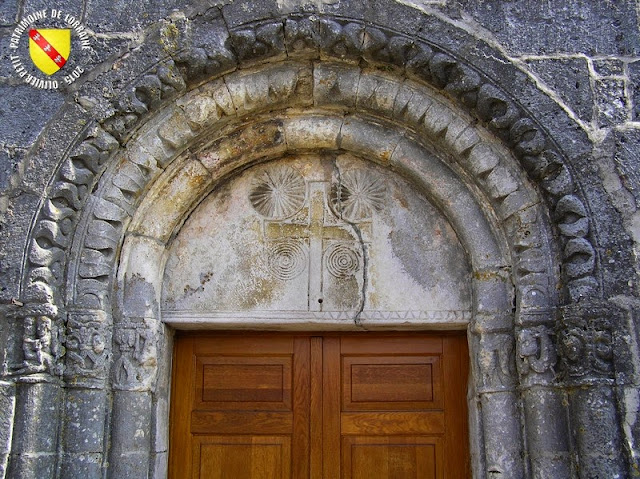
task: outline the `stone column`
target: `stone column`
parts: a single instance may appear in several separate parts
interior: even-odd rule
[[[6,476],[8,461],[11,450],[13,423],[15,411],[15,383],[8,381],[0,380],[0,479],[4,479]]]
[[[68,479],[98,479],[103,477],[104,457],[105,417],[109,402],[107,383],[107,372],[111,346],[111,319],[105,312],[97,310],[69,311],[65,341],[66,349],[64,378],[66,390],[65,405],[65,416],[63,426],[63,451],[61,467],[61,477]]]
[[[59,376],[61,371],[60,358],[62,353],[59,335],[62,321],[56,308],[47,304],[24,305],[12,312],[14,326],[19,335],[21,348],[13,350],[8,372],[15,378],[15,411],[11,452],[9,459],[7,476],[11,478],[44,478],[55,477],[57,469],[58,437],[62,390]]]
[[[619,419],[616,407],[614,365],[614,331],[622,326],[620,314],[613,305],[586,303],[562,307],[559,336],[559,348],[561,363],[566,385],[571,387],[569,395],[571,431],[575,441],[577,469],[579,478],[611,477],[626,477],[626,468],[624,462]]]
[[[470,341],[476,387],[480,402],[482,427],[484,431],[485,475],[487,479],[510,478],[525,477],[525,468],[523,460],[523,446],[521,426],[521,414],[516,386],[515,343],[512,330],[507,327],[510,319],[497,317],[489,319],[477,320],[472,328]]]
[[[536,314],[521,313],[519,319],[521,326],[517,333],[517,363],[520,376],[520,386],[523,403],[527,448],[531,477],[537,479],[552,479],[572,476],[571,466],[569,432],[565,395],[556,382],[555,368],[557,361],[556,348],[554,342],[553,315],[548,313]]]
[[[162,325],[154,318],[142,318],[130,317],[114,325],[114,330],[113,397],[113,404],[111,430],[111,444],[109,458],[109,477],[114,479],[125,478],[143,478],[148,477],[151,465],[152,453],[152,427],[155,385],[157,372],[157,344]]]

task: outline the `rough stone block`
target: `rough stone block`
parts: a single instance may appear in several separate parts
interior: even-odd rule
[[[604,58],[600,59],[596,59],[592,60],[593,67],[596,74],[602,77],[613,76],[620,76],[624,75],[624,63],[622,60],[614,58]]]
[[[598,124],[602,127],[608,127],[623,123],[630,119],[625,91],[625,85],[624,80],[607,78],[595,81],[595,89],[594,93],[596,102]]]
[[[19,0],[8,0],[4,1],[0,4],[0,26],[8,26],[12,25],[17,22],[17,17],[19,10]]]
[[[243,0],[241,1],[235,1],[223,6],[222,11],[223,16],[229,28],[235,28],[244,24],[251,22],[276,18],[280,13],[280,6],[285,3],[274,0],[267,0],[255,2]]]
[[[410,36],[418,32],[425,19],[419,13],[418,7],[413,5],[409,2],[405,3],[397,2],[390,2],[382,0],[368,0],[368,2],[358,2],[358,6],[362,4],[368,6],[364,17],[369,22],[385,24],[391,20],[393,24],[393,28]],[[420,3],[427,3],[431,0],[427,0]],[[350,2],[339,2],[347,4]]]
[[[27,150],[14,148],[2,148],[0,151],[0,165],[3,165],[0,169],[0,195],[4,193],[9,193],[9,189],[16,186],[21,176],[21,165]]]
[[[169,0],[158,3],[154,2],[132,2],[121,0],[106,3],[100,0],[87,0],[85,24],[96,32],[106,33],[111,32],[129,32],[142,29],[152,23],[170,16],[172,10],[181,8],[184,4],[179,0]]]
[[[628,64],[628,68],[632,103],[632,108],[633,120],[637,122],[640,117],[640,61],[636,61]]]
[[[103,470],[102,468],[103,458],[101,453],[95,453],[93,454],[64,454],[61,459],[61,477],[68,479],[99,479],[103,477]]]
[[[55,453],[37,454],[20,454],[12,453],[9,459],[7,478],[48,478],[55,477],[57,458]]]
[[[30,147],[53,115],[61,106],[63,102],[63,95],[55,90],[39,90],[25,84],[13,86],[0,85],[0,98],[4,98],[0,105],[0,123],[3,127],[0,131],[0,144],[23,147]]]
[[[0,269],[3,273],[0,277],[0,299],[7,302],[14,298],[16,299],[20,296],[19,292],[23,257],[26,248],[27,236],[34,211],[40,200],[37,196],[23,194],[17,197],[12,198],[12,202],[6,214],[0,220],[0,243]]]
[[[53,7],[67,14],[73,15],[79,18],[82,16],[83,10],[83,0],[65,0],[57,1],[54,6],[49,2],[45,0],[25,0],[23,7],[23,16],[29,13],[45,9],[48,10]]]
[[[593,112],[593,104],[587,60],[583,58],[551,59],[529,60],[527,63],[532,72],[554,91],[571,109],[581,119],[585,121],[591,121]]]
[[[537,5],[533,9],[530,0],[517,0],[506,2],[479,2],[475,0],[458,0],[462,9],[495,35],[498,40],[514,53],[547,54],[557,52],[622,55],[637,55],[640,43],[638,34],[636,4],[634,0],[623,0],[614,3],[602,2],[583,2],[579,0],[565,0]]]

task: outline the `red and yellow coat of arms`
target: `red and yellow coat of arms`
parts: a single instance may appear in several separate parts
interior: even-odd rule
[[[44,73],[48,75],[52,75],[61,69],[65,64],[70,55],[71,47],[71,29],[38,29],[32,28],[29,32],[29,50],[30,56],[35,66]]]

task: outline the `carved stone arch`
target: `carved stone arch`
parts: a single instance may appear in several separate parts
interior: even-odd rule
[[[93,246],[107,228],[91,230],[91,223],[108,220],[106,211],[126,211],[127,204],[122,185],[131,182],[131,167],[143,165],[154,175],[145,182],[151,185],[128,222],[118,226],[120,237],[125,236],[117,290],[120,297],[114,316],[114,396],[129,406],[132,397],[149,398],[154,387],[157,370],[152,358],[159,356],[168,335],[163,334],[159,298],[167,245],[197,203],[227,176],[258,162],[305,150],[346,151],[392,169],[411,179],[442,209],[456,229],[470,255],[474,273],[473,341],[478,399],[484,406],[474,408],[481,424],[475,432],[484,437],[476,451],[476,474],[481,476],[490,469],[516,475],[524,474],[522,426],[517,418],[521,407],[516,387],[521,381],[516,375],[516,349],[514,328],[532,338],[536,346],[521,357],[526,398],[554,379],[550,368],[555,364],[549,339],[554,325],[553,308],[557,301],[554,290],[558,280],[554,245],[548,241],[549,220],[536,191],[522,173],[508,151],[435,92],[417,83],[396,81],[392,76],[337,63],[323,64],[284,63],[259,67],[204,85],[185,96],[151,122],[128,145],[122,161],[104,175],[94,195],[94,207],[85,211],[85,232],[76,243],[80,246],[68,289],[74,305],[97,312],[109,304],[111,282],[84,287],[88,275],[81,274],[83,258],[96,258],[101,250]],[[118,408],[116,399],[113,414],[124,417],[113,423],[112,435],[119,438],[111,452],[116,475],[125,473],[131,465],[120,460],[123,450],[132,455],[137,446],[123,439],[125,430],[136,418],[128,417],[131,407]],[[332,82],[356,75],[361,89],[352,90],[351,97],[332,98]],[[558,474],[569,469],[567,446],[554,456],[551,466],[546,458],[534,467],[557,468]],[[392,96],[379,92],[374,101],[358,103],[358,96],[370,99],[365,90],[378,91],[380,82],[391,87]],[[512,442],[492,441],[496,426],[510,432]],[[406,106],[396,104],[397,114],[386,106],[401,95],[407,99]],[[545,397],[546,404],[558,404],[562,399],[554,393]],[[142,464],[151,451],[138,448],[138,464]],[[530,418],[529,428],[540,431],[539,418]],[[450,327],[465,327],[466,321],[450,321]],[[219,113],[226,111],[240,114],[230,120]],[[429,326],[423,321],[414,321],[413,327]],[[161,406],[154,412],[160,421],[163,410]],[[147,416],[154,416],[148,399]],[[517,297],[518,317],[513,317]],[[304,106],[317,105],[310,113]],[[159,383],[166,389],[166,377]]]
[[[161,478],[165,449],[162,420],[168,394],[166,381],[155,382],[155,374],[166,379],[165,363],[156,359],[170,349],[159,323],[156,263],[147,262],[141,270],[127,262],[137,254],[161,258],[164,243],[195,203],[215,185],[214,177],[316,141],[328,148],[373,157],[420,182],[423,151],[435,151],[466,188],[495,238],[496,261],[478,279],[476,315],[486,318],[473,328],[476,386],[481,407],[477,408],[476,476],[567,477],[576,474],[573,455],[592,465],[606,455],[601,471],[623,470],[616,433],[606,445],[597,445],[576,430],[576,448],[569,450],[564,390],[557,387],[553,341],[556,308],[574,299],[602,295],[594,218],[572,168],[583,159],[585,142],[562,113],[512,66],[507,79],[496,80],[490,63],[501,56],[484,44],[478,48],[495,56],[455,50],[476,39],[439,17],[429,17],[432,24],[400,33],[376,12],[354,18],[326,15],[293,14],[228,26],[214,14],[162,26],[157,37],[167,41],[165,28],[177,30],[181,38],[140,69],[133,60],[153,52],[152,40],[115,72],[79,93],[91,110],[75,114],[88,122],[65,151],[30,233],[30,252],[24,271],[21,299],[28,304],[15,315],[24,319],[24,344],[47,326],[66,341],[67,351],[52,347],[18,367],[23,399],[39,389],[46,400],[32,409],[25,398],[16,410],[17,424],[34,424],[48,400],[60,404],[59,365],[65,362],[66,397],[60,463],[62,477],[99,477],[107,466],[111,477],[143,475],[148,470]],[[615,415],[610,355],[597,351],[585,354],[597,367],[578,364],[592,337],[606,345],[606,326],[597,327],[606,313],[594,307],[587,316],[568,307],[561,314],[561,350],[571,384],[579,384],[586,375],[595,388],[571,397],[572,412],[596,402],[605,421]],[[282,147],[275,137],[262,139],[266,151],[244,151],[237,157],[229,156],[223,170],[190,156],[205,132],[225,133],[261,121],[270,132],[296,139]],[[174,208],[174,227],[162,226],[159,232],[135,219],[163,208],[152,192],[166,177],[198,187],[182,210]],[[23,463],[21,453],[32,445],[16,441],[14,473],[53,478],[56,452]],[[542,125],[514,97],[547,104],[555,122]],[[90,90],[108,86],[120,74],[133,78],[108,103]],[[222,41],[210,45],[196,34],[206,28],[215,30]],[[114,295],[114,272],[121,263],[120,303]],[[358,133],[360,127],[375,131],[376,143]],[[97,411],[114,414],[110,431]],[[577,144],[573,158],[567,158],[562,144]],[[146,304],[128,303],[128,293],[148,299]],[[219,138],[218,152],[236,148]],[[58,428],[52,420],[50,439],[55,443]],[[132,423],[143,433],[130,435]],[[492,431],[510,435],[508,443]],[[505,352],[513,351],[513,359],[501,359]],[[263,111],[276,120],[259,119]],[[566,295],[557,293],[557,286],[566,287]],[[505,373],[493,381],[496,370]],[[453,31],[454,40],[443,39]],[[310,129],[316,137],[303,136]]]

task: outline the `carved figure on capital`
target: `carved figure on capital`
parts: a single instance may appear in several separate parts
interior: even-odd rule
[[[134,390],[143,390],[149,388],[155,375],[156,357],[156,332],[153,325],[149,325],[147,321],[122,324],[115,327],[114,334],[116,349],[116,359],[113,366],[113,382],[115,389]]]
[[[107,334],[104,313],[69,313],[69,319],[67,324],[65,341],[66,351],[65,376],[69,381],[78,382],[97,380],[104,380],[106,376],[106,371],[109,349],[107,345]]]
[[[515,346],[513,336],[505,333],[485,333],[481,335],[480,344],[480,351],[477,357],[477,362],[482,379],[482,386],[487,389],[505,390],[514,387],[516,383],[515,372]]]
[[[60,374],[62,368],[59,359],[64,353],[59,336],[59,329],[53,316],[34,311],[35,314],[27,314],[22,317],[23,334],[22,339],[22,358],[17,360],[11,369],[12,374],[21,376],[42,373],[56,376]]]

